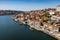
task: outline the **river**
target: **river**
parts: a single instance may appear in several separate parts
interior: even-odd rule
[[[13,21],[11,17],[13,16],[9,15],[3,15],[5,16],[0,16],[0,40],[56,40],[56,39],[42,32],[40,32],[33,30],[33,31],[28,28],[28,26],[24,25],[22,25]]]

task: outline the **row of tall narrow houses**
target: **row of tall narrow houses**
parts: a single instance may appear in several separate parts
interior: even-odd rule
[[[57,6],[55,7],[57,8],[51,8],[39,10],[35,10],[24,13],[26,14],[22,13],[18,14],[13,17],[17,20],[19,21],[17,22],[21,22],[21,23],[29,25],[31,29],[32,28],[37,30],[41,30],[47,33],[57,37],[60,39],[60,5],[59,5]]]
[[[56,6],[56,11],[59,12],[60,12],[60,5]],[[58,27],[59,33],[60,31],[60,23],[59,21],[56,25]],[[60,20],[59,18],[60,16],[57,18]]]
[[[25,14],[21,13],[17,15],[16,19],[18,19],[20,21],[22,20],[22,21],[27,21],[28,20],[29,26],[31,23],[33,26],[37,27],[37,26],[46,26],[49,27],[49,29],[54,29],[54,31],[58,30],[58,33],[60,31],[60,16],[59,16],[59,12],[60,12],[60,5],[58,5],[56,8],[48,8],[48,9],[44,9],[44,10],[35,10],[35,11],[33,10],[33,11],[30,11],[28,13]],[[49,13],[52,16],[49,18],[48,17],[45,17],[45,16],[41,17],[41,15],[43,15]],[[45,22],[41,22],[41,19],[43,21],[44,19],[46,19],[46,18],[49,19],[50,21],[48,21],[48,23],[45,23]],[[56,14],[56,15],[52,15],[52,14]],[[48,24],[48,23],[51,23],[51,24]],[[44,28],[44,27],[41,27]],[[52,23],[54,23],[52,24]],[[40,25],[40,24],[42,24]],[[57,14],[58,14],[58,15]],[[51,19],[51,20],[50,19]]]

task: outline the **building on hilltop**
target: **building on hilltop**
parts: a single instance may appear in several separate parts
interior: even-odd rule
[[[56,11],[60,11],[60,6],[59,4],[56,8]]]

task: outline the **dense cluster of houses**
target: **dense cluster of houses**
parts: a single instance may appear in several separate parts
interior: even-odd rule
[[[28,12],[22,13],[15,15],[13,15],[13,19],[14,17],[15,21],[18,21],[24,24],[26,24],[32,27],[33,29],[34,27],[38,28],[38,30],[42,29],[43,30],[53,31],[56,32],[60,32],[60,5],[59,5],[55,8],[51,8],[40,10],[33,10]]]

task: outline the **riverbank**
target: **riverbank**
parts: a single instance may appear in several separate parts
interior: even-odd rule
[[[60,30],[59,32],[60,28],[59,30],[60,26],[60,15],[59,17],[60,13],[60,12],[56,11],[56,9],[51,9],[47,9],[47,11],[43,10],[42,12],[42,10],[32,11],[29,12],[24,14],[21,13],[21,14],[14,15],[13,18],[14,20],[19,22],[20,23],[25,24],[30,26],[30,29],[35,29],[39,31],[43,31],[43,32],[48,34],[58,39],[59,40],[60,40]],[[54,13],[51,14],[50,11],[53,11],[54,10]],[[48,13],[48,11],[49,11],[49,12]]]
[[[30,27],[23,24],[22,25],[18,23],[16,23],[16,22],[12,20],[12,16],[8,15],[4,16],[6,15],[3,16],[0,16],[0,23],[1,21],[0,26],[0,40],[57,40],[55,38],[51,37],[46,34],[42,32],[40,32],[33,30],[33,31],[28,28]]]
[[[20,25],[25,25],[25,26],[27,25],[28,27],[31,31],[38,31],[38,32],[41,32],[48,35],[48,36],[55,38],[55,40],[58,40],[58,38],[55,37],[56,37],[50,34],[48,34],[49,33],[41,29],[38,30],[38,29],[36,29],[32,27],[30,25],[24,23],[21,23],[22,22],[16,21],[17,23],[19,23]],[[14,20],[15,21],[15,20]]]

